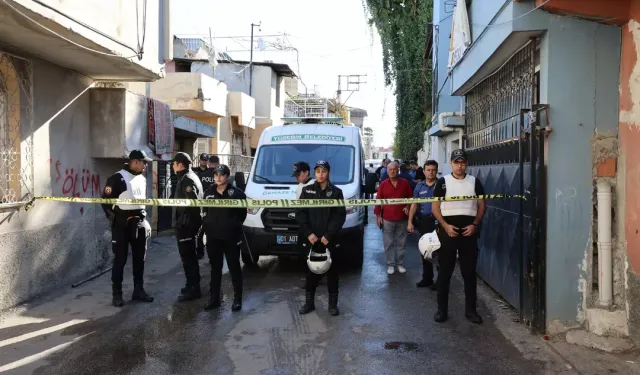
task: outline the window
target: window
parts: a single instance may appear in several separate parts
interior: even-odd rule
[[[33,189],[33,151],[32,108],[31,87],[32,67],[30,61],[0,51],[0,204],[23,202],[30,199]]]
[[[243,132],[232,131],[231,155],[245,155],[244,144],[244,136]]]
[[[209,153],[208,147],[208,139],[206,138],[198,138],[196,142],[196,146],[195,155],[199,155],[203,153]]]
[[[191,67],[192,63],[188,61],[175,61],[175,72],[191,72]]]
[[[330,181],[336,184],[347,184],[353,182],[355,165],[355,148],[351,146],[318,144],[287,144],[285,145],[269,145],[261,147],[258,153],[255,170],[253,177],[253,182],[261,184],[273,183],[280,184],[297,184],[296,179],[292,175],[293,164],[297,161],[306,161],[312,168],[318,160],[328,160],[331,166]]]

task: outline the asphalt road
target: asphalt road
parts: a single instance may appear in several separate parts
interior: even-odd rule
[[[316,299],[316,312],[301,317],[297,312],[303,300],[304,265],[298,262],[270,257],[260,261],[259,269],[245,269],[245,294],[243,310],[235,314],[230,311],[232,292],[228,273],[223,276],[223,289],[227,298],[219,310],[210,312],[203,311],[204,299],[181,304],[175,300],[185,281],[172,237],[161,237],[155,240],[147,260],[147,290],[156,297],[152,304],[130,302],[121,310],[109,306],[110,298],[109,276],[105,275],[77,289],[75,297],[61,298],[40,309],[39,317],[57,316],[48,322],[23,324],[0,330],[0,337],[27,337],[19,343],[1,348],[0,370],[10,374],[269,374],[542,374],[540,362],[526,359],[499,331],[483,300],[479,300],[479,311],[485,321],[483,325],[475,325],[465,320],[461,281],[457,274],[452,283],[449,320],[441,325],[432,321],[436,306],[435,293],[427,288],[414,287],[422,272],[415,237],[409,241],[406,257],[407,274],[387,276],[380,229],[372,225],[367,228],[365,264],[362,271],[343,273],[340,282],[339,316],[333,317],[327,313],[326,283],[320,284]],[[43,336],[21,336],[38,329],[54,326],[75,317],[83,321]],[[203,285],[208,285],[208,267],[203,260]],[[37,357],[41,350],[48,350],[46,357]],[[124,287],[127,297],[131,288],[130,284]],[[130,279],[130,267],[125,276]]]

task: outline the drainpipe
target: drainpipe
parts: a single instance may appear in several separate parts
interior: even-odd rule
[[[603,306],[611,306],[613,298],[612,269],[612,217],[611,213],[612,205],[612,197],[611,188],[608,182],[600,180],[597,184],[597,210],[598,232],[598,254],[599,276],[599,303]]]
[[[459,116],[464,116],[464,112],[443,112],[439,114],[438,119],[438,125],[440,129],[444,129],[445,128],[444,123],[444,118],[448,117]],[[462,128],[457,130],[459,137],[459,146],[462,150],[464,148],[462,144],[463,132],[464,134],[464,129]]]

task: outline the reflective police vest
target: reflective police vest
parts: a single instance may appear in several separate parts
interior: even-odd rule
[[[126,185],[126,190],[121,193],[118,198],[121,199],[146,199],[146,178],[142,174],[138,175],[134,175],[123,169],[118,172],[122,177]],[[145,210],[145,205],[118,204],[114,206],[122,210]]]

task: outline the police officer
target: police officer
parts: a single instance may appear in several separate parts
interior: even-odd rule
[[[131,299],[151,303],[154,299],[143,289],[144,264],[147,244],[147,240],[150,236],[152,230],[146,219],[145,205],[126,205],[122,204],[114,205],[103,204],[102,207],[111,224],[112,234],[112,249],[114,256],[112,272],[112,287],[113,297],[112,304],[118,308],[124,305],[122,294],[123,271],[128,257],[129,244],[131,245],[133,269],[134,289]],[[142,150],[133,150],[129,155],[129,163],[121,170],[108,178],[102,196],[104,198],[135,199],[146,199],[146,179],[143,174],[147,163],[152,160]]]
[[[297,211],[296,218],[301,227],[302,235],[298,237],[303,250],[307,253],[316,243],[329,249],[332,254],[338,243],[338,234],[346,219],[346,207],[319,207],[317,208],[302,208]],[[299,199],[344,199],[343,191],[330,182],[330,165],[328,161],[321,160],[315,164],[315,182],[303,188]],[[332,257],[333,263],[327,272],[327,281],[329,296],[329,313],[334,316],[339,314],[338,303],[338,265],[335,261],[339,254]],[[306,279],[306,301],[298,313],[306,314],[315,310],[314,296],[319,281],[322,276],[314,273],[309,270]]]
[[[408,224],[408,230],[410,233],[414,231],[414,221],[416,222],[420,236],[433,232],[436,228],[436,221],[432,211],[432,203],[423,203],[417,204],[413,203],[410,208]],[[429,198],[433,197],[437,176],[438,163],[434,160],[427,160],[424,166],[424,172],[426,179],[419,182],[415,187],[413,197],[416,198]],[[423,258],[423,271],[422,280],[417,283],[417,287],[429,287],[433,290],[436,290],[436,285],[434,282],[434,273],[432,261]]]
[[[240,249],[238,245],[241,241],[242,225],[247,215],[247,208],[239,208],[224,206],[220,207],[206,207],[203,226],[207,238],[206,247],[211,269],[210,299],[204,307],[205,311],[219,307],[221,303],[220,293],[223,263],[223,257],[226,258],[234,290],[234,297],[232,305],[232,311],[239,311],[242,307],[243,277],[240,262]],[[246,199],[245,194],[240,190],[233,187],[229,184],[230,168],[222,163],[214,171],[215,184],[205,193],[205,199]]]
[[[215,168],[219,164],[219,160],[218,156],[202,154],[202,155],[207,156],[207,161],[206,163],[207,169],[203,171],[199,168],[199,173],[195,173],[199,176],[202,186],[203,192],[207,191],[214,183],[214,179],[213,172]],[[197,246],[196,250],[198,259],[204,259],[205,248],[203,240],[204,236],[204,232],[201,226],[198,233]]]
[[[311,184],[316,181],[310,177],[310,168],[309,164],[303,161],[299,161],[294,164],[292,177],[295,177],[298,183],[296,191],[296,199],[299,199],[303,188],[304,187]]]
[[[201,153],[199,157],[199,164],[197,167],[193,167],[192,169],[195,174],[199,176],[200,174],[208,169],[208,154],[204,153]]]
[[[179,297],[179,301],[186,301],[196,299],[201,297],[199,266],[196,251],[196,236],[201,225],[201,212],[199,207],[176,207],[176,230],[179,252],[183,265],[184,272],[186,277],[186,286],[182,289]],[[203,194],[202,185],[199,178],[190,168],[192,161],[188,154],[182,152],[178,152],[173,159],[173,167],[178,179],[175,192],[175,199],[202,199]]]
[[[486,205],[484,200],[467,200],[462,201],[434,202],[432,206],[434,215],[439,224],[438,237],[441,243],[438,253],[439,272],[437,281],[438,297],[438,310],[434,317],[435,322],[445,322],[448,317],[448,298],[450,282],[456,263],[456,255],[459,256],[460,270],[464,281],[465,303],[465,317],[472,322],[478,324],[482,323],[482,319],[476,312],[477,289],[476,267],[478,254],[478,228],[485,213]],[[459,149],[452,151],[451,158],[452,173],[438,180],[434,189],[434,197],[450,197],[484,195],[484,188],[478,179],[466,173],[467,163],[467,155],[465,151]]]
[[[213,169],[218,168],[216,167],[220,164],[220,160],[218,156],[214,155],[210,155],[208,158],[208,164],[207,162],[208,168]]]

